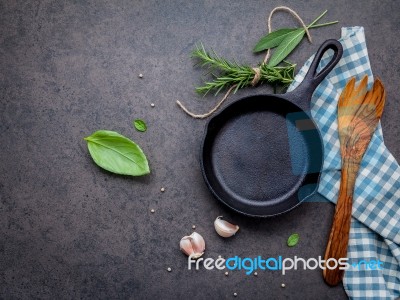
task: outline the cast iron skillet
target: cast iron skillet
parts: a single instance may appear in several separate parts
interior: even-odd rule
[[[294,91],[280,95],[258,95],[243,98],[229,105],[221,112],[210,120],[206,127],[200,160],[202,171],[206,184],[215,197],[231,208],[246,215],[262,217],[273,216],[289,211],[316,192],[323,161],[323,146],[321,137],[316,125],[311,118],[309,110],[311,97],[315,89],[334,67],[340,59],[343,51],[340,43],[335,40],[328,40],[321,45],[312,62],[310,68],[303,81]],[[323,55],[328,49],[332,49],[334,53],[332,59],[322,70],[317,73],[317,67]]]

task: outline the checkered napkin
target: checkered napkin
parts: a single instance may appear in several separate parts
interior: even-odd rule
[[[385,146],[381,128],[379,124],[361,163],[360,170],[356,181],[353,202],[352,219],[348,251],[349,264],[373,260],[383,262],[383,268],[379,270],[366,269],[364,264],[360,269],[352,267],[345,272],[343,283],[348,296],[352,299],[395,299],[400,296],[400,166]],[[371,88],[373,80],[365,39],[363,26],[342,28],[342,36],[340,40],[344,51],[343,56],[338,64],[317,88],[312,97],[311,104],[311,113],[323,137],[324,149],[324,164],[318,191],[330,201],[336,203],[339,192],[340,180],[341,159],[337,120],[337,105],[339,96],[350,78],[354,76],[359,81],[366,73],[369,77],[369,88]],[[313,58],[310,58],[298,73],[289,90],[293,90],[303,79]],[[324,67],[329,61],[332,53],[326,53],[319,67]]]

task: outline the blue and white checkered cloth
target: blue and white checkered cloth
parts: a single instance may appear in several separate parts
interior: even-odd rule
[[[380,123],[362,160],[356,183],[353,201],[352,219],[348,251],[349,263],[365,260],[379,260],[384,263],[382,269],[371,270],[351,268],[345,272],[343,283],[348,296],[352,299],[395,299],[400,297],[400,166],[385,146]],[[338,64],[317,88],[312,97],[311,104],[311,114],[317,124],[323,138],[325,155],[323,170],[318,191],[329,200],[335,204],[339,193],[341,160],[337,120],[337,105],[339,97],[348,80],[354,76],[359,81],[366,73],[369,77],[369,89],[372,85],[373,78],[366,45],[363,27],[348,27],[342,29],[342,36],[340,40],[344,51],[343,56]],[[293,90],[303,79],[313,58],[310,58],[298,73],[289,90]],[[328,52],[320,64],[320,68],[326,65],[332,54]]]

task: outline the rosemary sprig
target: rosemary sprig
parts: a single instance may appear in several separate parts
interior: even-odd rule
[[[192,52],[191,57],[198,60],[198,65],[207,68],[212,76],[214,80],[205,82],[203,86],[196,87],[196,92],[200,94],[205,95],[214,89],[216,95],[223,89],[236,85],[236,86],[233,92],[236,93],[238,89],[245,87],[250,86],[256,74],[255,70],[248,65],[240,65],[235,61],[230,61],[217,55],[215,51],[207,52],[202,44],[196,46],[196,49]],[[262,63],[258,66],[260,70],[260,78],[259,82],[268,82],[272,84],[277,83],[287,85],[293,81],[294,77],[294,72],[296,64],[293,64],[285,61],[285,65],[279,66],[271,67],[264,63]]]

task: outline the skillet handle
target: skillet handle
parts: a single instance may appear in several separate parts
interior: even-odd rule
[[[343,49],[341,43],[334,39],[329,39],[324,42],[320,47],[315,55],[313,60],[308,71],[303,80],[297,88],[293,91],[288,94],[290,99],[297,104],[301,105],[303,109],[309,110],[309,105],[311,97],[316,88],[329,73],[334,68],[341,58],[343,53]],[[323,69],[317,73],[317,69],[320,62],[323,56],[328,49],[332,49],[334,53],[331,59],[327,65]]]
[[[310,89],[314,90],[337,64],[342,56],[343,50],[341,43],[338,41],[333,39],[329,39],[322,44],[318,50],[303,81],[300,85],[309,85]],[[327,65],[317,74],[317,68],[323,56],[328,49],[332,49],[334,52],[333,56]]]

